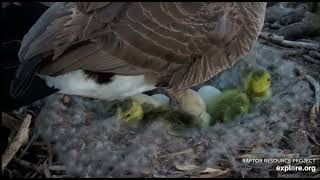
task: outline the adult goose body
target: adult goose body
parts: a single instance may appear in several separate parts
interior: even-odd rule
[[[219,73],[233,66],[243,54],[249,51],[262,28],[265,14],[266,3],[262,2],[143,2],[57,2],[50,7],[39,19],[24,37],[19,52],[19,57],[21,64],[11,87],[11,95],[16,96],[23,96],[34,76],[39,76],[45,80],[48,86],[57,89],[62,93],[111,100],[136,94],[159,87],[163,87],[169,90],[175,96],[194,85],[204,82]]]

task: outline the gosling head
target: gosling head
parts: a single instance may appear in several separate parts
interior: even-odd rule
[[[143,119],[144,113],[141,104],[136,101],[132,99],[129,98],[115,104],[115,113],[117,118],[127,123],[133,123],[138,122]]]
[[[271,77],[268,71],[258,69],[260,70],[255,70],[251,72],[247,78],[247,91],[250,96],[257,97],[266,97],[270,89],[271,79]]]

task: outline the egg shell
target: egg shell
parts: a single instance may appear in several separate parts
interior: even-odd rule
[[[200,119],[202,120],[201,127],[202,128],[208,128],[210,125],[211,118],[210,114],[209,114],[206,112],[202,112],[200,115]]]
[[[199,116],[201,113],[206,111],[206,105],[201,96],[195,91],[191,89],[187,89],[189,90],[186,90],[183,96],[182,95],[181,104],[182,109],[194,115]]]
[[[209,103],[216,97],[221,94],[221,91],[213,86],[205,86],[201,87],[198,91],[198,94],[201,96],[207,107],[208,107]]]
[[[161,104],[159,105],[165,106],[169,106],[169,97],[165,96],[167,95],[159,94],[154,94],[150,96],[150,97],[159,103]]]

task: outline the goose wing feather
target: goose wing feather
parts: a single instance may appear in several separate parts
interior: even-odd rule
[[[263,23],[266,3],[243,3],[221,2],[210,3],[200,2],[102,2],[92,2],[62,3],[54,3],[24,37],[19,54],[20,60],[24,61],[42,53],[50,58],[42,68],[43,73],[56,75],[77,69],[104,72],[112,72],[125,75],[134,75],[152,72],[158,75],[158,82],[166,81],[168,88],[184,89],[207,80],[218,73],[232,66],[245,52],[249,51],[261,30]]]

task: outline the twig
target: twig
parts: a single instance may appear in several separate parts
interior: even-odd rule
[[[230,170],[229,168],[228,168],[224,170],[209,168],[207,168],[204,172],[203,170],[199,176],[191,176],[191,178],[216,178],[220,177],[221,178],[225,177],[229,174]]]
[[[308,55],[303,55],[304,59],[308,61],[309,62],[319,65],[320,65],[320,61],[316,60]]]
[[[317,124],[315,120],[317,118],[317,114],[320,113],[320,91],[319,82],[316,80],[311,76],[302,72],[302,70],[298,68],[295,68],[298,70],[299,74],[303,74],[304,78],[314,87],[315,97],[315,102],[312,108],[310,114],[311,122],[316,128],[317,126]]]
[[[41,142],[37,141],[36,141],[31,145],[36,146],[40,146],[41,148],[41,149],[46,150],[49,148],[45,146],[44,146],[43,142],[39,141]]]
[[[316,139],[315,137],[310,134],[307,130],[303,130],[302,133],[303,133],[313,141],[313,143],[317,145],[318,146],[320,146],[320,144]]]
[[[12,40],[4,42],[1,44],[4,45],[4,46],[12,43],[21,43],[21,40]]]
[[[51,174],[49,169],[48,166],[48,161],[47,159],[43,165],[44,170],[44,174],[46,178],[51,178]]]
[[[34,178],[38,173],[39,172],[35,172],[35,174],[34,172],[30,178]]]
[[[66,167],[63,165],[50,165],[52,166],[48,166],[48,169],[52,171],[66,171]]]
[[[278,30],[283,26],[281,25],[280,25],[278,21],[270,25],[271,30],[272,29]]]
[[[318,43],[312,43],[304,42],[294,41],[284,40],[284,38],[285,37],[274,34],[267,33],[265,32],[261,32],[258,36],[264,39],[271,40],[271,41],[281,45],[291,47],[302,48],[314,50],[319,51],[320,49],[320,44]]]
[[[2,119],[1,124],[5,127],[9,129],[10,129],[10,133],[8,137],[9,142],[12,142],[14,138],[17,133],[17,131],[18,131],[22,121],[21,119],[17,119],[17,118],[9,114],[2,112]]]
[[[51,167],[52,163],[53,157],[52,147],[51,149],[51,144],[49,144],[48,147],[49,158],[48,159],[48,163]]]
[[[178,152],[171,153],[161,157],[160,158],[170,157],[174,157],[180,155],[186,154],[193,153],[193,149],[189,148]]]
[[[311,114],[310,112],[311,117],[315,119],[317,115],[320,111],[320,102],[319,104],[320,98],[320,94],[319,96],[320,91],[319,82],[315,80],[312,76],[308,75],[305,75],[305,79],[314,87],[315,95],[315,102],[311,110]]]
[[[21,121],[10,115],[6,113],[2,112],[2,122],[1,122],[3,126],[8,128],[12,131],[15,131],[15,133],[18,129],[21,122]]]
[[[316,51],[309,51],[309,55],[312,57],[320,60],[320,53]]]
[[[37,136],[35,134],[35,129],[31,138],[28,143],[24,149],[21,153],[19,157],[20,160],[25,154],[31,145],[37,138]]]
[[[300,41],[305,42],[312,43],[316,43],[318,42],[310,39],[300,39]]]
[[[36,165],[24,160],[18,159],[17,158],[16,162],[21,165],[29,169],[35,170],[37,173],[42,174],[44,173],[40,170],[42,169],[39,169]]]
[[[24,177],[25,178],[29,178],[32,174],[32,172],[29,172],[25,174]]]
[[[31,120],[32,116],[28,114],[27,115],[24,119],[17,134],[17,135],[14,140],[6,150],[2,157],[2,172],[3,172],[5,168],[15,155],[23,144],[28,140],[29,127],[31,123]]]
[[[74,178],[72,176],[68,175],[52,175],[52,178]]]
[[[40,158],[45,159],[48,157],[46,155],[36,154],[36,157],[42,159]]]
[[[16,169],[12,169],[11,171],[11,175],[10,175],[12,178],[17,177],[23,177],[21,173],[17,170]]]

